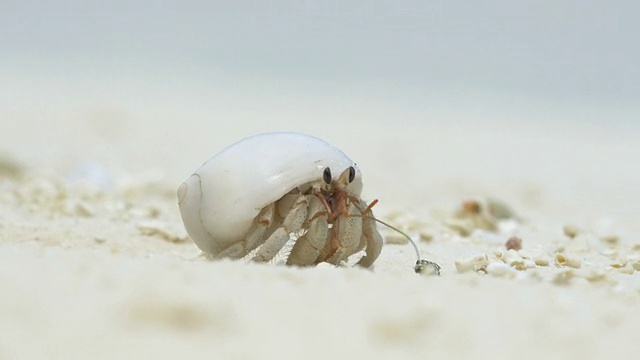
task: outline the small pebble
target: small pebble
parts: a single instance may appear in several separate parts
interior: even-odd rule
[[[619,258],[610,264],[610,266],[616,269],[624,268],[627,264],[627,261]]]
[[[570,238],[574,238],[578,235],[579,231],[575,226],[571,225],[565,225],[563,228],[563,230],[564,234]]]
[[[619,241],[619,237],[616,235],[607,235],[605,236],[601,236],[600,239],[601,241],[611,247],[616,247]]]
[[[463,211],[470,214],[480,214],[482,210],[482,206],[479,201],[475,200],[467,200],[462,203],[462,211]]]
[[[434,236],[433,234],[427,231],[422,231],[419,233],[419,237],[421,241],[426,242],[430,242],[433,240]]]
[[[507,249],[508,250],[518,250],[522,249],[522,240],[518,237],[512,236],[514,237],[509,238],[506,243],[505,246]]]
[[[538,266],[548,266],[549,264],[549,263],[548,259],[542,258],[536,258],[534,261],[534,263]]]

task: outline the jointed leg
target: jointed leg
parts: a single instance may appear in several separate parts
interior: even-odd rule
[[[345,260],[351,255],[357,251],[361,240],[363,219],[358,215],[361,215],[361,211],[353,204],[349,204],[347,208],[346,214],[342,213],[335,222],[331,232],[331,243],[335,250],[328,259],[324,260],[327,262],[336,265]]]
[[[357,265],[364,267],[370,267],[375,261],[378,257],[381,252],[383,240],[376,227],[375,220],[368,218],[363,218],[362,235],[366,242],[365,255],[358,261]],[[368,215],[374,216],[370,214]]]
[[[231,245],[215,256],[217,258],[226,258],[239,259],[245,256],[261,244],[267,230],[271,225],[274,220],[275,214],[275,208],[274,204],[270,204],[262,210],[256,218],[252,226],[243,240]]]
[[[270,261],[279,252],[289,239],[289,234],[293,232],[299,231],[302,227],[307,217],[308,201],[306,195],[300,195],[288,194],[281,201],[290,201],[291,197],[295,197],[295,200],[291,206],[282,223],[264,242],[264,244],[260,247],[252,261],[263,262]]]
[[[311,195],[307,197],[309,203],[308,212],[308,216],[307,220],[309,224],[307,232],[297,240],[287,260],[287,265],[307,266],[314,265],[320,253],[327,242],[328,235],[327,212],[325,206],[318,197]]]

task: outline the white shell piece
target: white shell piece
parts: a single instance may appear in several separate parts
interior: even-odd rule
[[[474,256],[466,259],[460,260],[455,261],[455,265],[457,270],[461,273],[463,273],[471,270],[476,271],[485,270],[487,265],[490,263],[488,256],[485,253],[480,255]]]
[[[290,132],[275,132],[252,136],[235,143],[224,149],[206,162],[181,184],[177,192],[181,215],[188,234],[202,251],[214,255],[232,244],[241,240],[262,208],[276,201],[295,188],[322,179],[324,168],[329,167],[334,178],[351,165],[356,169],[356,177],[345,190],[358,198],[362,190],[362,178],[360,170],[352,160],[336,147],[318,138],[305,134]]]

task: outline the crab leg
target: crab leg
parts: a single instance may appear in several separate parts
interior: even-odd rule
[[[358,262],[356,265],[369,268],[375,261],[378,257],[381,252],[383,241],[381,236],[377,230],[376,225],[374,220],[370,218],[363,218],[362,231],[362,236],[366,241],[366,245],[365,254]],[[369,210],[369,215],[374,216]]]
[[[320,253],[326,244],[328,236],[327,211],[321,199],[316,196],[311,195],[307,197],[309,201],[308,220],[309,226],[307,232],[297,240],[291,251],[287,260],[287,265],[307,266],[314,265]]]
[[[289,239],[289,233],[300,231],[307,217],[308,200],[306,195],[288,195],[280,201],[290,201],[290,197],[295,196],[295,200],[291,206],[282,223],[265,241],[252,260],[258,262],[263,262],[270,261],[279,252]]]
[[[256,218],[252,226],[243,240],[233,244],[214,256],[217,258],[226,258],[239,259],[245,256],[259,245],[264,237],[266,231],[271,225],[274,220],[275,210],[275,205],[272,203],[263,209]]]
[[[361,211],[354,204],[346,205],[346,213],[341,213],[334,224],[332,231],[331,243],[335,247],[335,251],[325,261],[332,264],[337,265],[342,261],[347,259],[351,255],[357,251],[361,240],[363,222],[361,216],[353,216],[356,215],[360,215]]]

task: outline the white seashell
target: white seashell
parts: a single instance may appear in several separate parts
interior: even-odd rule
[[[276,132],[253,136],[232,144],[206,162],[181,184],[177,192],[182,219],[189,235],[201,250],[210,254],[216,254],[230,245],[241,240],[249,229],[254,219],[264,207],[276,201],[295,188],[322,179],[323,168],[330,168],[333,174],[339,174],[349,166],[353,166],[356,172],[354,180],[348,186],[349,193],[358,197],[362,190],[362,178],[360,170],[351,159],[336,147],[318,138],[309,135],[291,132]]]

